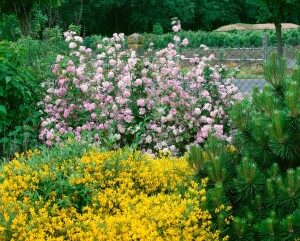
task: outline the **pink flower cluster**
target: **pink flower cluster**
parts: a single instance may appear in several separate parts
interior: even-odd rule
[[[40,137],[49,146],[61,141],[65,135],[72,132],[79,141],[86,132],[89,136],[89,141],[101,143],[111,135],[116,139],[115,147],[136,143],[139,148],[149,153],[153,153],[158,150],[171,150],[174,154],[183,152],[188,144],[193,142],[202,143],[212,131],[220,138],[230,139],[230,121],[226,111],[238,97],[237,88],[231,83],[231,79],[222,79],[216,69],[211,67],[208,62],[214,57],[201,58],[197,57],[191,60],[192,67],[187,74],[181,69],[183,58],[176,50],[174,44],[170,43],[166,48],[159,51],[152,57],[138,57],[134,51],[124,51],[124,34],[114,34],[112,38],[104,38],[102,42],[97,45],[97,49],[93,50],[81,45],[82,39],[71,32],[66,32],[65,36],[70,48],[69,56],[58,56],[52,72],[57,76],[57,82],[50,84],[47,95],[44,100],[44,111],[48,117],[43,119]],[[188,40],[184,39],[181,45],[188,45]],[[180,22],[176,25],[180,30]]]
[[[173,24],[172,29],[174,32],[179,32],[181,29],[181,24],[180,20],[175,19],[175,20],[172,21],[172,26]]]

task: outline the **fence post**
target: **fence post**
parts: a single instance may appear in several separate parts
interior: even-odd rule
[[[262,37],[262,42],[263,54],[262,58],[263,56],[263,60],[267,60],[268,56],[268,36],[267,34],[263,34]]]

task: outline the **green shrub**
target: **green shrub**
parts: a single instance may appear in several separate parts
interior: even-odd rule
[[[39,84],[43,82],[52,78],[53,77],[52,72],[52,68],[55,62],[58,53],[65,54],[68,48],[67,44],[63,41],[62,41],[53,37],[42,40],[36,40],[29,38],[20,38],[17,42],[18,45],[23,47],[25,52],[24,57],[24,63],[27,67],[31,69],[31,73]]]
[[[196,172],[195,178],[202,178],[207,176],[210,180],[206,207],[211,211],[219,208],[220,203],[233,206],[233,212],[234,220],[230,227],[227,231],[231,240],[260,240],[264,241],[275,240],[295,240],[300,237],[300,225],[299,221],[300,207],[300,76],[299,68],[295,69],[292,79],[287,79],[286,70],[286,60],[278,61],[277,55],[272,55],[271,59],[265,66],[265,77],[269,84],[260,93],[256,88],[252,97],[253,101],[244,100],[235,104],[231,113],[232,120],[237,129],[234,135],[233,141],[234,147],[230,147],[225,142],[218,141],[213,135],[203,147],[191,146],[188,160]],[[227,220],[218,212],[219,230]]]
[[[13,43],[5,41],[1,42],[0,49],[1,58],[0,69],[0,80],[1,84],[0,93],[1,118],[0,123],[0,143],[1,145],[0,156],[10,156],[16,151],[25,151],[33,146],[38,145],[38,132],[41,114],[38,111],[37,103],[44,98],[45,92],[41,86],[43,82],[51,80],[53,75],[52,68],[58,53],[64,54],[69,47],[62,39],[62,31],[59,27],[45,29],[43,33],[44,40],[35,40],[29,37],[25,38],[19,38],[17,42]]]
[[[30,14],[30,36],[35,39],[40,39],[42,34],[43,29],[44,29],[47,22],[48,22],[48,18],[46,14],[45,16],[42,11],[35,6],[31,11]]]
[[[17,45],[22,47],[25,51],[23,60],[25,65],[30,69],[32,77],[35,81],[39,84],[47,80],[51,80],[53,76],[52,69],[58,54],[65,54],[68,49],[67,43],[63,41],[63,36],[62,29],[57,26],[53,28],[46,28],[43,32],[43,40],[33,39],[29,37],[24,37],[17,40]]]
[[[1,15],[0,16],[0,41],[5,39],[8,40],[14,41],[21,37],[21,31],[17,17],[14,15],[9,15],[3,14]]]
[[[219,32],[189,31],[182,31],[175,34],[182,38],[187,37],[189,40],[188,48],[198,48],[200,44],[204,44],[210,47],[261,47],[262,43],[262,35],[267,33],[268,37],[268,43],[271,47],[276,45],[276,36],[275,31],[271,30],[264,30],[262,31],[239,31]],[[148,44],[149,37],[154,44],[154,48],[158,49],[162,48],[171,41],[175,33],[167,33],[162,35],[160,34],[155,35],[151,34],[144,34],[145,42],[145,48]],[[292,46],[300,45],[300,28],[297,29],[285,30],[282,33],[283,43],[286,45],[294,45]]]
[[[43,39],[52,43],[57,43],[63,40],[63,30],[58,26],[56,26],[52,28],[45,28],[43,31]]]
[[[153,25],[153,34],[159,35],[163,34],[164,30],[163,32],[163,27],[160,25],[162,24],[156,23]]]
[[[1,147],[0,152],[0,156],[10,156],[17,151],[25,150],[33,145],[36,145],[37,134],[37,130],[40,120],[40,112],[37,111],[36,104],[40,99],[40,92],[39,85],[31,72],[31,70],[26,64],[26,49],[22,46],[15,43],[4,41],[0,42],[0,143]]]
[[[97,45],[98,44],[102,42],[103,37],[100,35],[93,35],[91,36],[87,36],[83,39],[83,43],[82,45],[87,47],[90,48],[95,49]]]

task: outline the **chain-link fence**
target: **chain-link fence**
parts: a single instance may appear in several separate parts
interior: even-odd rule
[[[215,56],[214,65],[225,66],[229,74],[236,76],[234,81],[240,92],[245,95],[250,95],[254,86],[261,88],[266,84],[264,77],[263,62],[268,59],[268,57],[272,52],[276,52],[276,46],[263,46],[260,48],[211,48],[205,51],[203,50],[191,51],[186,51],[185,56],[192,57],[193,55],[204,56],[208,56],[212,54]],[[283,49],[283,55],[287,60],[287,74],[291,75],[293,69],[297,64],[297,57],[300,53],[300,46],[285,46]]]
[[[276,51],[276,47],[268,47],[266,51],[264,48],[228,48],[212,49],[208,50],[206,54],[214,54],[216,59],[214,64],[225,65],[228,71],[232,70],[232,72],[236,71],[235,82],[240,92],[246,95],[250,94],[254,86],[261,88],[267,83],[264,78],[263,63],[268,57],[270,53]],[[285,46],[284,49],[284,56],[287,60],[287,74],[290,75],[294,67],[297,66],[297,55],[300,51],[300,46]]]

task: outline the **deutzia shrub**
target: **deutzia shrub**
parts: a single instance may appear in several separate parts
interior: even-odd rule
[[[231,124],[227,112],[234,100],[239,98],[236,87],[232,83],[230,78],[226,79],[209,63],[213,60],[213,56],[199,58],[195,57],[188,60],[178,52],[178,45],[184,46],[188,45],[188,40],[174,36],[175,43],[169,43],[167,47],[155,53],[149,49],[147,56],[140,57],[136,55],[135,51],[123,49],[125,44],[124,34],[114,34],[112,38],[104,38],[94,50],[81,45],[83,40],[72,32],[66,32],[65,36],[70,50],[68,57],[59,55],[53,69],[53,73],[56,77],[52,83],[47,83],[49,87],[47,95],[44,100],[44,111],[48,116],[43,119],[40,137],[49,146],[66,138],[66,134],[73,133],[79,141],[87,134],[89,142],[102,144],[106,139],[113,140],[115,148],[134,144],[144,151],[153,154],[159,150],[170,151],[174,154],[182,154],[190,142],[203,143],[209,133],[214,132],[220,138],[230,139]],[[190,61],[188,71],[181,66],[186,66],[186,61]]]

